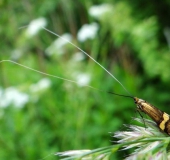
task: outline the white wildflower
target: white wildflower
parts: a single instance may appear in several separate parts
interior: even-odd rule
[[[92,6],[89,10],[89,14],[93,17],[98,18],[105,14],[106,13],[111,11],[112,9],[111,5],[109,4],[100,4],[102,5],[98,5]]]
[[[1,90],[0,93],[0,107],[4,108],[10,106],[8,105],[13,105],[14,107],[21,108],[29,101],[29,95],[28,95],[25,93],[20,92],[19,90],[13,87],[9,87],[9,88],[4,89],[6,90]]]
[[[64,53],[64,49],[65,45],[72,41],[72,35],[68,33],[63,34],[61,37],[63,38],[59,38],[54,41],[46,50],[46,54],[50,55],[57,54],[62,54]]]
[[[31,22],[28,27],[26,31],[26,33],[27,37],[31,37],[37,34],[39,31],[40,30],[41,30],[43,26],[44,28],[47,24],[47,23],[46,19],[42,17],[43,18],[39,18],[32,21]]]
[[[72,61],[81,61],[85,59],[85,55],[81,52],[78,52],[74,54],[72,58]]]
[[[97,32],[99,28],[98,24],[96,23],[93,23],[89,24],[84,24],[79,31],[77,37],[80,42],[83,42],[87,40],[88,39],[94,39],[97,34]]]
[[[51,86],[51,82],[50,79],[46,78],[41,79],[39,82],[35,83],[37,84],[32,84],[30,87],[30,91],[33,92],[37,92],[47,89]]]
[[[78,84],[78,86],[82,87],[89,84],[91,79],[90,75],[88,74],[82,73],[80,73],[75,76],[76,80],[76,81]]]

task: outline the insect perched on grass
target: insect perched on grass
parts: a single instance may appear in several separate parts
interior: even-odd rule
[[[113,75],[104,67],[88,54],[80,48],[76,46],[76,45],[65,39],[59,35],[51,31],[46,28],[42,27],[43,29],[60,38],[69,43],[75,47],[87,56],[97,64],[104,70],[113,78],[118,82],[129,95],[123,95],[112,92],[107,92],[115,95],[124,97],[133,99],[136,105],[137,105],[137,109],[139,112],[143,112],[149,116],[157,125],[160,130],[170,135],[170,116],[166,113],[160,110],[146,101],[138,98],[131,95],[119,80]],[[53,75],[38,71],[28,67],[20,64],[16,62],[8,60],[2,60],[0,63],[3,62],[11,62],[13,63],[21,66],[34,71],[42,74],[60,79],[74,83],[78,83],[75,81],[67,79],[57,76]],[[103,91],[94,87],[88,85],[84,85],[84,86],[89,87],[93,89],[95,89],[103,92]]]
[[[150,104],[144,100],[140,99],[136,97],[134,97],[134,100],[137,106],[138,110],[145,113],[146,114],[156,122],[158,127],[160,128],[160,130],[168,134],[169,136],[170,134],[170,116],[166,113],[162,111]]]

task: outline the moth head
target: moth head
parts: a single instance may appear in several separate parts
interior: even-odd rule
[[[147,102],[145,100],[137,98],[138,97],[134,97],[134,101],[137,106],[138,109],[142,110],[142,103]]]

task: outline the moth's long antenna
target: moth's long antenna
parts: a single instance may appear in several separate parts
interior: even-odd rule
[[[104,70],[113,78],[118,82],[129,95],[131,95],[129,91],[125,88],[121,82],[114,76],[104,67],[99,63],[92,57],[80,48],[71,42],[67,40],[61,36],[51,31],[44,27],[42,27],[43,29],[60,38],[69,43],[82,52],[91,59],[97,64]]]
[[[0,62],[0,63],[5,62],[10,62],[25,68],[33,71],[44,75],[56,78],[66,81],[73,83],[80,84],[78,82],[64,78],[50,74],[39,71],[35,69],[29,67],[21,64],[14,61],[8,60],[3,60],[1,61]],[[93,89],[100,90],[96,88],[88,85],[84,85],[84,86],[89,87]]]
[[[78,82],[64,78],[50,74],[42,72],[37,70],[21,64],[11,60],[3,60],[1,61],[0,62],[0,63],[4,62],[8,62],[13,63],[20,66],[25,68],[29,70],[31,70],[38,73],[48,76],[60,79],[66,81],[77,84],[80,84]],[[84,85],[84,87],[88,87],[94,89],[94,90],[98,90],[98,91],[107,93],[112,94],[119,96],[127,97],[130,98],[134,98],[132,96],[128,96],[119,94],[113,92],[109,92],[96,88],[89,85]]]
[[[118,96],[127,97],[125,98],[130,98],[134,99],[134,97],[132,96],[130,96],[119,94],[112,92],[108,92],[106,93],[113,94]]]

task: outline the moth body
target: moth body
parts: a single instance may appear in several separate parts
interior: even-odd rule
[[[137,98],[138,97],[134,97],[135,104],[136,104],[139,111],[143,112],[149,116],[152,120],[156,122],[157,125],[161,130],[169,135],[170,135],[170,117],[167,113],[160,110],[151,104],[150,105],[147,101]]]

